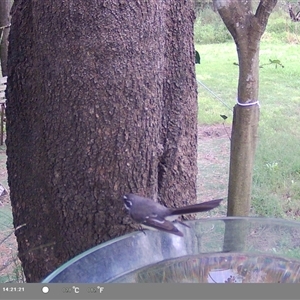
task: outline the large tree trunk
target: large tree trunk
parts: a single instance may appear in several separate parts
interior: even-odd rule
[[[2,76],[7,76],[7,63],[8,43],[8,38],[10,26],[10,11],[12,6],[13,0],[1,0],[0,3],[0,34],[1,38],[0,45],[0,54],[1,66]]]
[[[191,0],[182,5],[180,1],[129,1],[45,0],[41,1],[15,0],[13,8],[9,50],[9,69],[7,101],[7,134],[8,174],[15,227],[25,224],[16,231],[20,257],[28,283],[40,280],[63,263],[86,249],[136,228],[127,217],[120,196],[126,192],[132,192],[179,205],[183,198],[195,202],[196,162],[196,88],[194,68],[194,52],[192,30],[194,15]]]
[[[195,203],[196,197],[197,158],[197,87],[194,64],[191,64],[190,58],[194,55],[193,36],[193,31],[194,13],[192,4],[193,0],[187,1],[161,1],[165,3],[164,9],[166,22],[163,30],[165,35],[164,80],[163,91],[162,124],[160,133],[161,143],[164,148],[159,160],[158,181],[159,194],[163,196],[161,200],[166,206],[175,200],[175,205],[190,204]]]
[[[256,145],[259,115],[258,88],[259,82],[259,49],[260,39],[265,30],[269,16],[276,4],[278,0],[261,0],[254,15],[252,12],[252,0],[241,1],[235,0],[214,0],[215,5],[220,15],[235,41],[239,60],[239,75],[237,100],[238,104],[234,107],[231,144],[230,167],[228,197],[228,216],[247,216],[250,210],[253,166]]]

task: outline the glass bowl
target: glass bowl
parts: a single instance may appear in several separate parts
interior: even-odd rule
[[[44,279],[44,283],[150,283],[163,283],[167,282],[184,283],[218,283],[277,282],[300,283],[300,223],[281,219],[246,217],[228,217],[224,218],[202,219],[184,222],[191,228],[179,224],[175,225],[183,232],[184,238],[163,232],[148,230],[144,232],[135,232],[116,238],[92,248],[70,260]]]

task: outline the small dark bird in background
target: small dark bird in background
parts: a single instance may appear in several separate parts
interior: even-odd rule
[[[199,53],[196,49],[195,52],[195,64],[200,64],[201,62],[201,58]]]
[[[134,194],[127,194],[123,196],[124,206],[128,210],[131,217],[135,222],[139,223],[143,227],[150,229],[155,229],[160,230],[177,235],[182,237],[183,235],[174,225],[173,221],[177,219],[178,215],[196,213],[208,211],[218,207],[223,199],[218,199],[205,202],[199,204],[191,205],[186,206],[177,208],[169,208],[159,204],[155,202],[151,199],[142,197]],[[180,223],[188,227],[189,226],[181,222]]]

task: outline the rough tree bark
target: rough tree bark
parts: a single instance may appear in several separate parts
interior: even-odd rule
[[[8,43],[8,38],[10,26],[10,11],[12,6],[13,0],[1,0],[0,3],[0,34],[1,38],[0,49],[0,54],[1,66],[2,76],[7,76],[7,63]]]
[[[163,99],[162,116],[162,121],[160,133],[160,141],[163,151],[159,158],[158,175],[158,184],[159,194],[163,196],[160,200],[163,204],[168,205],[175,201],[174,206],[180,206],[195,203],[196,199],[197,155],[197,86],[195,74],[195,67],[191,64],[190,59],[191,55],[195,55],[193,48],[193,25],[195,17],[193,7],[193,1],[176,1],[168,0],[163,7],[165,23],[163,30],[165,36],[164,49],[165,54],[164,59]]]
[[[228,196],[228,216],[247,216],[250,210],[253,167],[257,137],[257,133],[259,118],[259,105],[255,104],[258,100],[259,76],[259,46],[261,37],[265,30],[267,24],[268,18],[276,4],[278,0],[261,0],[254,14],[252,10],[251,0],[245,0],[241,1],[233,0],[214,0],[215,6],[229,31],[233,37],[237,47],[237,51],[239,62],[239,69],[238,92],[237,99],[240,104],[235,105],[232,128],[229,183]]]
[[[124,210],[120,196],[129,191],[178,205],[185,199],[192,203],[196,200],[196,142],[197,102],[194,66],[193,25],[194,18],[193,1],[137,1],[45,0],[41,1],[25,0],[15,0],[12,11],[12,22],[9,47],[7,101],[7,166],[16,235],[19,247],[19,255],[28,282],[39,281],[64,262],[92,246],[135,229]]]

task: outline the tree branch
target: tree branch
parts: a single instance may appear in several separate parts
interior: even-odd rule
[[[214,4],[220,15],[224,23],[236,42],[243,36],[251,31],[253,35],[256,35],[254,39],[259,39],[264,32],[267,24],[268,18],[276,4],[277,4],[277,0],[261,0],[254,15],[252,11],[252,0],[243,0],[239,1],[235,0],[214,0]]]
[[[258,20],[261,26],[262,32],[264,32],[267,25],[268,19],[272,11],[276,5],[277,4],[277,0],[261,0],[258,6],[256,11],[255,16]]]

